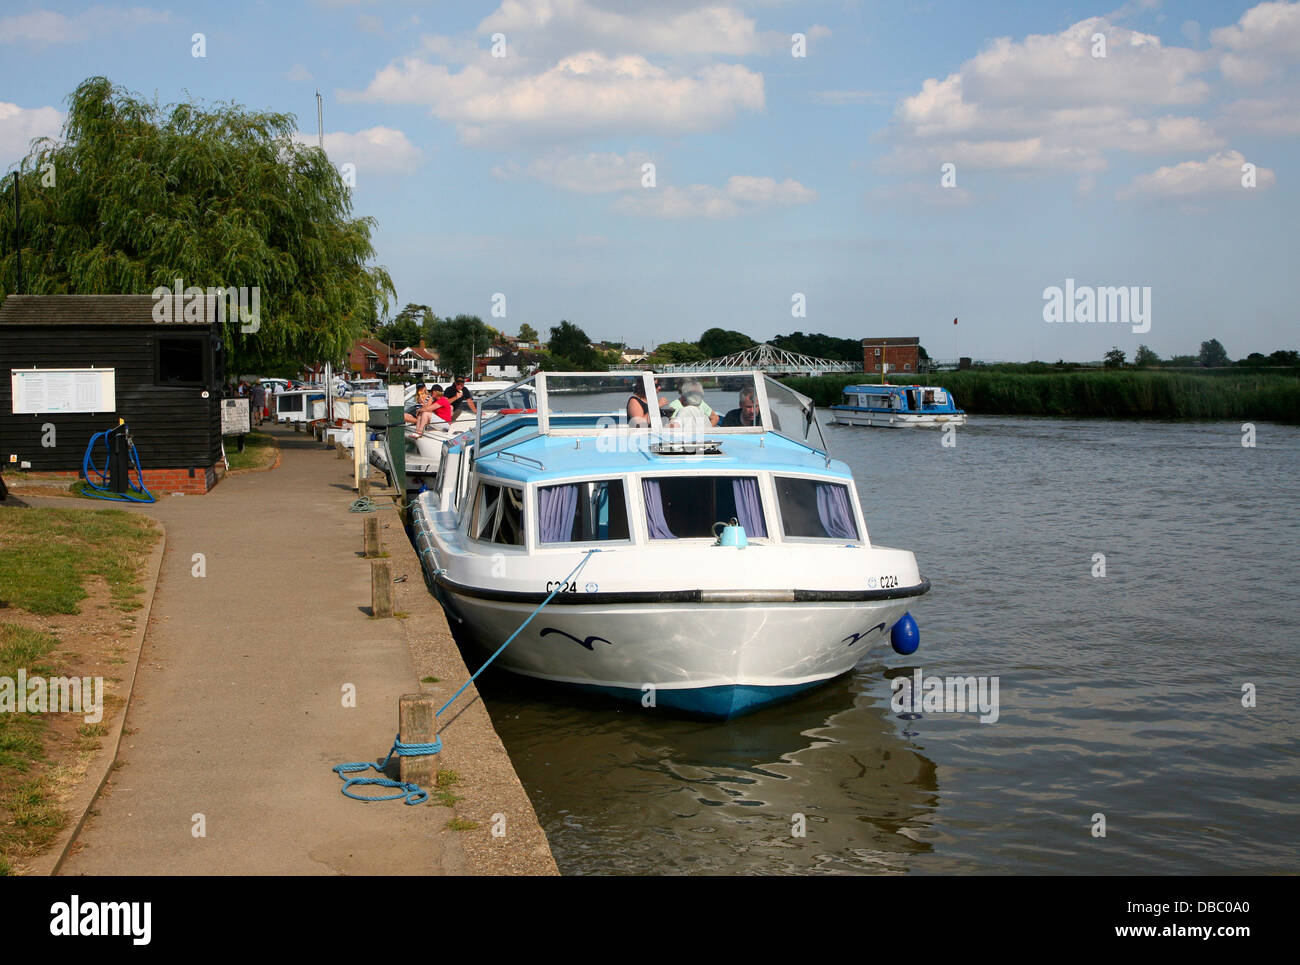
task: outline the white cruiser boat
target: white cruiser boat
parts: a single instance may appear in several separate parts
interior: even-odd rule
[[[518,674],[698,714],[724,719],[797,694],[849,671],[870,651],[890,639],[896,624],[915,635],[909,602],[930,589],[911,552],[871,544],[849,467],[829,457],[809,399],[759,374],[655,377],[647,374],[540,373],[511,388],[535,391],[536,411],[493,416],[477,419],[473,430],[443,442],[436,487],[415,499],[413,533],[429,583],[461,644],[485,656],[496,650],[553,591],[553,597],[500,656],[497,664]],[[677,397],[662,409],[633,400],[638,383],[644,398]]]
[[[876,384],[844,386],[844,403],[830,406],[833,424],[900,428],[926,426],[965,425],[967,417],[965,411],[957,407],[951,392],[939,386]]]
[[[463,410],[455,413],[452,423],[434,419],[418,437],[411,430],[405,433],[404,465],[407,492],[419,491],[433,486],[444,443],[477,426],[477,414]],[[533,393],[526,387],[504,392],[512,387],[510,382],[489,380],[465,383],[477,405],[491,397],[489,413],[495,415],[535,411]],[[371,443],[367,460],[391,478],[386,444],[382,438]],[[407,387],[405,398],[408,404],[415,395],[414,385]],[[372,401],[371,410],[374,419],[377,406]],[[381,425],[386,419],[386,414],[375,421]]]

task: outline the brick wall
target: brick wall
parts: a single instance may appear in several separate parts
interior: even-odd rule
[[[217,466],[195,467],[193,479],[188,468],[178,469],[143,469],[144,486],[155,496],[176,492],[182,492],[188,494],[203,494],[215,487],[218,480]],[[39,476],[46,477],[76,479],[81,477],[81,473],[72,471],[40,471]],[[132,470],[132,482],[136,478]]]

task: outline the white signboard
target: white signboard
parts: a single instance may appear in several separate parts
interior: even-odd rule
[[[115,369],[37,369],[11,370],[12,398],[12,412],[17,414],[62,413],[82,412],[95,413],[110,413],[115,411]]]
[[[251,429],[249,407],[249,400],[245,397],[222,400],[222,436],[245,434],[249,433]]]

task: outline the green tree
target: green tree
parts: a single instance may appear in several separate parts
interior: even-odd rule
[[[74,90],[59,140],[40,139],[20,165],[24,291],[28,293],[148,294],[181,278],[183,286],[259,289],[258,326],[226,324],[224,335],[234,371],[290,361],[342,360],[354,339],[375,328],[396,294],[387,271],[371,265],[373,218],[351,218],[352,194],[322,151],[295,142],[296,120],[291,114],[252,111],[230,103],[208,109],[190,102],[165,106],[141,100],[102,77],[91,77]],[[15,283],[14,223],[11,203],[0,203],[0,296],[13,292]]]
[[[778,335],[772,341],[773,345],[788,351],[820,358],[861,363],[863,359],[863,352],[861,340],[840,338],[819,333],[807,334],[798,331],[789,335]]]
[[[548,351],[553,357],[565,360],[572,365],[574,370],[584,371],[595,370],[600,366],[598,354],[591,346],[589,338],[583,329],[563,319],[559,324],[550,329],[550,340],[548,344]]]
[[[1159,355],[1144,344],[1140,344],[1135,355],[1134,362],[1135,366],[1142,368],[1159,364],[1160,360]]]
[[[705,360],[709,357],[696,342],[671,341],[662,343],[654,350],[650,357],[651,364],[687,364]]]
[[[698,344],[706,358],[719,358],[741,352],[757,345],[755,341],[741,332],[714,327],[707,330],[699,337]]]
[[[432,338],[427,340],[429,345],[438,352],[442,367],[458,375],[473,377],[471,358],[481,356],[492,342],[489,328],[479,317],[461,314],[451,319],[440,322],[432,327]]]
[[[1211,367],[1218,367],[1230,365],[1230,359],[1225,349],[1217,339],[1211,339],[1201,343],[1198,361],[1202,366]]]
[[[1111,350],[1104,354],[1104,365],[1108,368],[1115,368],[1122,367],[1125,361],[1126,353],[1114,346]]]
[[[1269,363],[1273,365],[1284,366],[1295,366],[1300,365],[1300,353],[1295,350],[1278,350],[1270,354],[1269,359]]]
[[[529,324],[525,323],[520,325],[518,337],[520,341],[531,342],[536,343],[539,338],[538,332]]]
[[[427,306],[409,303],[387,324],[379,327],[375,334],[381,340],[393,347],[400,348],[416,345],[424,335],[424,320],[432,314],[432,310]]]

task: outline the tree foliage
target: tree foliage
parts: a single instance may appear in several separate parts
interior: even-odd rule
[[[785,350],[818,358],[862,363],[863,358],[862,340],[836,337],[819,333],[805,334],[799,330],[789,335],[778,335],[772,340],[772,344]]]
[[[1213,338],[1201,343],[1198,360],[1202,366],[1211,367],[1220,367],[1230,364],[1230,359],[1225,349],[1218,340]]]
[[[429,306],[408,303],[390,322],[379,327],[375,333],[376,337],[393,347],[400,348],[417,345],[421,338],[428,339],[438,319]]]
[[[529,324],[525,323],[520,325],[518,337],[520,341],[531,342],[536,343],[539,338],[538,332]]]
[[[492,343],[491,329],[477,316],[460,314],[451,319],[439,322],[432,327],[430,336],[426,338],[427,343],[438,352],[441,365],[455,374],[473,378],[472,358],[482,355]]]
[[[552,360],[561,366],[569,362],[574,371],[589,371],[602,368],[598,354],[591,346],[589,338],[584,330],[566,320],[561,320],[560,324],[550,329],[550,338],[547,348]]]
[[[650,364],[687,364],[704,360],[710,358],[696,342],[670,341],[659,344],[649,358]]]
[[[699,338],[698,343],[706,358],[719,358],[738,353],[758,345],[753,339],[741,332],[714,327],[706,330]]]
[[[101,76],[85,80],[69,98],[69,110],[59,140],[40,139],[20,165],[24,292],[35,294],[149,294],[161,286],[260,288],[260,316],[257,331],[241,332],[239,324],[226,324],[224,334],[236,369],[294,359],[341,361],[355,338],[377,327],[395,293],[386,270],[371,265],[373,218],[351,218],[352,195],[322,151],[295,143],[296,119],[290,114],[252,111],[231,103],[206,109],[191,102],[165,106],[141,100]],[[0,204],[0,280],[5,296],[16,289],[13,204]]]
[[[1159,364],[1160,358],[1157,353],[1144,344],[1140,344],[1135,355],[1134,364],[1139,367],[1144,368],[1153,365]]]
[[[1118,368],[1123,366],[1126,358],[1126,353],[1117,347],[1114,347],[1104,355],[1103,363],[1105,367],[1112,368]]]

